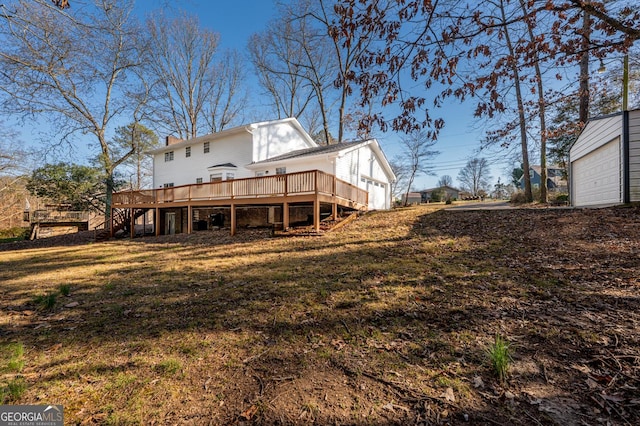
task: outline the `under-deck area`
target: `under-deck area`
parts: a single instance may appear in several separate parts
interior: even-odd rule
[[[315,170],[287,174],[204,183],[148,190],[118,192],[113,194],[111,214],[111,236],[121,230],[128,230],[131,237],[135,236],[137,219],[142,218],[144,231],[152,223],[153,233],[157,235],[180,233],[228,226],[233,236],[239,226],[271,226],[285,230],[296,224],[307,223],[318,233],[321,220],[327,218],[337,219],[340,210],[366,210],[368,205],[368,192],[322,171]]]

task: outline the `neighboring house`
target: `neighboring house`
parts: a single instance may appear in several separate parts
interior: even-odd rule
[[[421,193],[419,192],[409,192],[408,194],[406,193],[402,194],[402,198],[401,199],[402,205],[416,204],[420,204],[422,201]]]
[[[564,177],[563,168],[556,166],[547,166],[547,189],[551,192],[568,192],[567,180]],[[540,188],[542,180],[541,174],[542,170],[541,166],[530,166],[529,172],[532,188]],[[524,189],[525,184],[523,175],[519,180],[519,188]]]
[[[444,201],[448,199],[453,200],[457,200],[461,199],[460,193],[461,191],[455,188],[448,186],[443,186],[441,187],[427,189],[420,191],[422,202],[428,202],[433,199],[433,193],[439,194],[440,201]]]
[[[569,158],[570,168],[569,172],[571,185],[570,192],[571,203],[575,206],[609,205],[640,201],[640,109],[600,117],[590,120],[570,149]]]
[[[391,200],[390,185],[396,178],[376,139],[328,145],[317,145],[294,117],[281,120],[250,124],[183,141],[176,140],[165,146],[150,152],[153,157],[153,187],[158,188],[253,177],[267,176],[313,170],[320,170],[365,190],[369,193],[369,209],[389,209]]]

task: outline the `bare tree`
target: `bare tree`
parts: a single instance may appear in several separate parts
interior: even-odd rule
[[[295,117],[301,117],[313,99],[314,94],[304,73],[302,65],[305,61],[305,53],[294,37],[296,31],[292,22],[287,19],[281,19],[270,23],[267,29],[263,32],[252,36],[249,45],[249,50],[251,61],[256,69],[260,85],[265,89],[276,112],[278,118]]]
[[[6,95],[1,107],[5,113],[47,120],[64,140],[72,141],[75,134],[91,134],[98,146],[99,160],[105,175],[107,190],[105,220],[109,223],[114,170],[134,152],[132,148],[118,156],[114,155],[108,133],[118,120],[140,121],[142,108],[147,99],[146,88],[137,73],[144,57],[139,36],[142,32],[131,17],[132,1],[103,0],[92,7],[78,9],[72,18],[56,9],[29,0],[18,0],[7,5],[11,10],[0,23],[0,35],[3,41],[0,51],[0,61],[3,71],[0,75],[0,90]]]
[[[246,107],[247,101],[246,93],[242,90],[242,84],[245,79],[244,66],[242,57],[235,51],[226,51],[213,67],[213,77],[214,83],[210,94],[207,99],[205,106],[205,118],[207,125],[207,130],[212,133],[218,132],[224,129],[230,125],[240,120]]]
[[[489,165],[485,158],[474,158],[469,160],[463,169],[461,169],[457,177],[462,189],[471,193],[474,197],[479,195],[482,191],[486,191],[490,178],[491,180]]]
[[[448,175],[445,175],[441,176],[438,182],[438,187],[443,188],[441,187],[449,186],[447,187],[452,187],[453,183],[453,179]]]
[[[155,111],[155,120],[160,128],[181,138],[192,138],[198,135],[204,127],[203,113],[207,101],[213,89],[212,69],[219,38],[218,34],[211,31],[202,29],[196,17],[183,13],[173,20],[161,14],[148,21],[147,26],[150,39],[150,57],[148,68],[154,81],[153,104]]]
[[[389,161],[390,165],[396,177],[395,181],[391,183],[391,194],[394,199],[401,199],[406,190],[408,186],[408,180],[410,173],[410,168],[408,163],[405,157],[401,156],[396,156]]]
[[[415,178],[421,175],[430,174],[430,166],[427,161],[440,153],[432,148],[435,144],[435,141],[427,136],[426,132],[422,131],[416,131],[407,135],[400,140],[403,146],[404,161],[407,169],[407,183],[405,194],[405,205],[408,205],[408,196]]]

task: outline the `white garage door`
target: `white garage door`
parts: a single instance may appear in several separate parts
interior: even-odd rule
[[[367,182],[367,190],[369,194],[369,210],[379,210],[388,209],[388,202],[386,194],[386,185],[382,183],[369,180]]]
[[[604,204],[613,204],[621,202],[621,172],[620,149],[620,139],[615,139],[572,163],[573,191],[573,204],[577,206],[586,206]]]

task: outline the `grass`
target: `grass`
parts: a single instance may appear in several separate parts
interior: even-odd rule
[[[510,350],[510,344],[501,336],[497,334],[493,343],[487,350],[487,352],[493,373],[499,380],[499,381],[505,383],[510,365],[512,360]]]
[[[11,343],[0,345],[0,404],[18,401],[26,391],[27,386],[23,377],[16,373],[22,372],[24,365],[24,348],[22,343]]]
[[[633,216],[617,218],[628,211],[586,211],[434,212],[428,206],[369,214],[324,237],[269,238],[259,230],[241,230],[232,238],[222,231],[61,247],[45,247],[0,252],[0,349],[22,342],[3,357],[3,368],[14,358],[11,371],[0,371],[3,399],[18,403],[60,401],[68,423],[125,423],[130,424],[235,423],[249,408],[254,423],[382,424],[441,423],[445,409],[452,424],[462,424],[465,413],[477,424],[486,416],[502,424],[520,424],[530,417],[514,415],[513,405],[485,396],[493,393],[472,384],[493,382],[494,370],[509,373],[509,385],[526,391],[543,385],[545,395],[570,395],[590,413],[594,391],[583,396],[568,384],[586,382],[579,369],[563,367],[579,363],[601,349],[595,336],[608,336],[616,329],[616,346],[607,346],[627,373],[616,378],[620,396],[632,401],[633,359],[623,357],[640,349],[635,263],[640,245],[631,233],[640,221]],[[76,305],[33,309],[36,295],[64,295],[67,289]],[[490,340],[497,355],[501,347],[505,369],[487,368],[487,344]],[[538,408],[517,400],[521,409],[543,423],[551,423]],[[545,373],[523,373],[517,364],[526,361]],[[449,388],[455,393],[455,406],[439,402]],[[619,365],[594,365],[590,369],[620,371]],[[630,424],[640,424],[640,417],[628,409]],[[517,360],[509,353],[517,343]],[[561,221],[574,229],[556,227]],[[585,228],[596,235],[581,234]],[[626,423],[617,417],[611,423]]]
[[[57,299],[57,292],[51,292],[44,295],[41,294],[36,296],[33,301],[36,306],[41,310],[51,310],[55,307]]]
[[[59,290],[60,294],[67,297],[70,296],[71,292],[71,285],[69,284],[62,284],[59,286]]]

